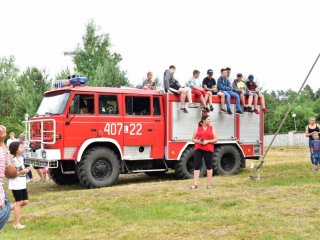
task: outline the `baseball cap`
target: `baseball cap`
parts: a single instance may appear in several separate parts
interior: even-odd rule
[[[238,73],[237,76],[238,77],[242,77],[243,76],[242,73]]]
[[[213,70],[212,69],[208,69],[207,72],[207,74],[213,74]]]
[[[251,73],[248,77],[248,80],[254,80],[254,77]]]

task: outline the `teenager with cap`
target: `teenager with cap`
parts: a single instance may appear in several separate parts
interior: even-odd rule
[[[248,81],[246,83],[247,87],[249,91],[249,92],[253,93],[254,101],[254,111],[257,115],[258,114],[260,113],[258,109],[258,100],[260,99],[261,106],[262,108],[262,112],[267,113],[270,111],[265,107],[265,100],[263,94],[261,93],[260,92],[257,85],[256,84],[253,80],[254,80],[254,76],[253,75],[249,75],[248,77]]]
[[[195,108],[199,107],[195,105],[192,101],[191,89],[187,87],[182,87],[179,83],[174,77],[175,70],[176,70],[175,66],[171,65],[168,70],[167,69],[164,73],[164,80],[163,78],[165,92],[171,92],[180,95],[180,110],[185,113],[189,113],[185,107],[185,101],[187,97],[189,103],[188,107],[191,108]]]
[[[221,69],[221,75],[218,79],[218,84],[217,82],[218,88],[218,90],[223,92],[225,94],[227,109],[227,113],[231,115],[232,114],[233,114],[231,110],[230,98],[233,97],[235,98],[236,106],[236,113],[241,114],[243,114],[240,107],[240,99],[238,94],[232,91],[232,89],[230,81],[227,77],[227,70],[225,69]]]
[[[212,93],[209,91],[208,93],[203,87],[202,89],[202,84],[199,79],[200,73],[200,71],[196,70],[194,70],[193,73],[193,77],[189,80],[187,85],[191,88],[191,90],[192,94],[193,94],[200,98],[200,101],[202,105],[202,111],[207,111],[205,112],[213,111],[214,109],[212,103]],[[210,110],[209,109],[207,106],[207,104],[209,104]]]
[[[213,77],[213,71],[212,69],[208,69],[207,72],[207,77],[204,78],[202,83],[202,87],[207,91],[209,91],[213,94],[211,95],[217,95],[220,97],[221,101],[221,106],[220,111],[225,113],[227,112],[225,109],[225,95],[223,92],[219,91],[216,85],[216,81]]]
[[[244,112],[253,112],[252,107],[253,97],[253,93],[249,91],[245,83],[242,78],[243,76],[240,72],[239,74],[238,72],[237,77],[233,82],[232,86],[233,90],[234,91],[239,94],[241,104],[244,106]],[[245,98],[248,98],[248,105],[245,104]]]

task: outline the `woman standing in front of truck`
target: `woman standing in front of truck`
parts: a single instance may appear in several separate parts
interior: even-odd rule
[[[207,170],[207,189],[211,189],[212,187],[211,185],[213,172],[212,171],[212,160],[214,149],[214,145],[217,141],[217,135],[215,130],[213,126],[211,126],[211,120],[209,115],[205,114],[202,117],[196,128],[195,128],[192,140],[195,144],[194,149],[194,185],[191,186],[190,189],[198,189],[198,184],[202,159],[203,157]]]

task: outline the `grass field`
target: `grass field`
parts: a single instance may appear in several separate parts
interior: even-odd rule
[[[22,223],[27,225],[26,229],[18,231],[12,228],[12,219],[0,233],[0,239],[46,239],[195,239],[320,239],[320,172],[311,172],[308,149],[304,148],[277,148],[271,150],[263,169],[260,181],[255,182],[249,181],[250,169],[244,169],[239,175],[231,176],[213,177],[214,186],[212,190],[206,190],[205,185],[205,179],[201,179],[200,189],[194,190],[189,190],[192,180],[175,180],[174,175],[169,173],[164,179],[155,179],[142,174],[121,176],[119,183],[113,187],[89,190],[76,186],[63,187],[55,185],[52,181],[44,183],[38,182],[29,184],[30,204],[22,210]],[[8,193],[12,202],[12,192]]]

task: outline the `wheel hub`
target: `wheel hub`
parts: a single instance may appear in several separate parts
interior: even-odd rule
[[[221,167],[224,171],[228,171],[232,170],[236,162],[235,156],[232,154],[224,154],[221,158]]]
[[[112,166],[111,162],[107,159],[97,159],[92,165],[92,169],[91,169],[93,177],[97,179],[98,180],[103,180],[109,177],[111,177],[110,176],[112,172]]]

